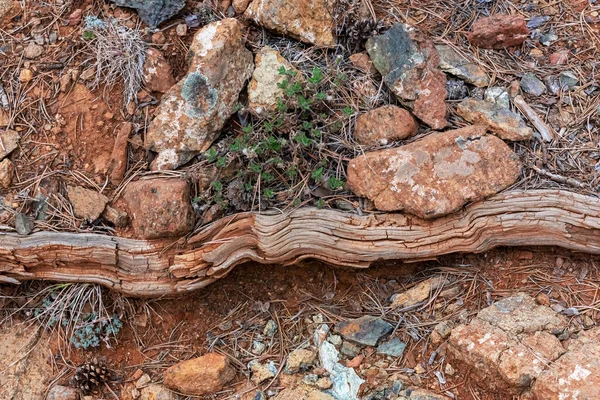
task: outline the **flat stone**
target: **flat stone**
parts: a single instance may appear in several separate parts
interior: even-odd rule
[[[189,186],[185,180],[159,177],[148,179],[138,180],[127,185],[123,193],[122,197],[128,209],[128,214],[132,221],[131,223],[135,237],[151,239],[184,235],[190,232],[194,225],[194,213],[190,201]]]
[[[523,119],[517,114],[504,107],[497,104],[482,100],[468,98],[459,103],[457,110],[457,114],[472,124],[481,124],[487,126],[491,132],[495,134],[502,139],[512,141],[532,140],[533,136],[533,130],[527,126]]]
[[[5,159],[0,162],[0,188],[8,189],[10,187],[14,173],[14,165],[10,159]]]
[[[447,111],[445,101],[447,95],[446,88],[446,75],[439,69],[440,59],[431,40],[422,33],[409,26],[401,24],[394,24],[387,32],[381,35],[376,35],[367,40],[366,48],[376,68],[381,74],[385,83],[400,101],[412,109],[415,116],[434,129],[441,129],[449,125],[446,119]]]
[[[410,289],[406,291],[399,293],[393,295],[391,307],[394,309],[399,308],[411,307],[429,298],[430,294],[434,291],[450,283],[444,276],[435,276],[419,283]]]
[[[334,34],[334,22],[331,10],[331,4],[326,0],[253,0],[249,5],[244,14],[246,18],[265,28],[276,32],[284,36],[288,36],[303,42],[323,47],[333,47],[337,43]]]
[[[354,136],[357,143],[368,146],[382,145],[386,145],[391,142],[408,138],[413,136],[417,133],[419,125],[413,116],[407,111],[399,107],[392,105],[386,105],[367,112],[361,115],[357,118]]]
[[[559,75],[559,80],[560,88],[565,89],[571,89],[578,85],[579,81],[578,77],[576,76],[574,72],[573,72],[569,70],[565,71],[562,71]]]
[[[186,1],[184,0],[171,0],[167,1],[163,0],[112,0],[119,6],[137,9],[136,10],[141,20],[151,27],[155,27],[178,13],[185,7]]]
[[[153,48],[147,48],[143,71],[143,76],[146,89],[154,92],[165,93],[176,84],[173,74],[171,66],[160,51],[160,50]]]
[[[528,72],[524,74],[521,80],[520,85],[522,90],[526,93],[530,94],[534,96],[540,96],[546,92],[546,88],[543,82],[536,77],[533,73]]]
[[[80,400],[80,392],[78,389],[70,387],[58,385],[54,385],[48,392],[46,396],[46,400]]]
[[[369,74],[373,74],[377,72],[377,70],[374,65],[369,56],[367,52],[362,52],[353,54],[349,57],[349,61],[351,62],[354,67],[364,72]]]
[[[264,364],[257,361],[253,360],[249,365],[251,373],[251,380],[257,385],[269,379],[274,378],[277,374],[277,369],[272,361]]]
[[[296,373],[300,371],[304,371],[310,368],[313,364],[316,359],[317,354],[313,351],[306,349],[296,349],[289,354],[286,364],[285,368],[285,372],[289,374]]]
[[[119,126],[110,157],[108,170],[110,182],[114,185],[118,185],[123,181],[127,168],[127,155],[129,136],[133,129],[133,124],[130,122],[125,122]]]
[[[235,377],[235,371],[230,364],[228,357],[215,353],[208,353],[200,357],[178,363],[170,367],[164,372],[163,377],[164,385],[173,390],[186,395],[202,395],[213,394],[219,391]]]
[[[351,320],[339,322],[336,326],[336,330],[347,340],[366,346],[376,346],[379,340],[386,335],[393,329],[392,325],[377,317],[371,316],[365,316]]]
[[[394,357],[401,357],[403,354],[407,344],[403,342],[397,338],[393,338],[386,342],[381,343],[377,348],[377,353],[378,353]]]
[[[477,64],[468,60],[457,52],[450,46],[446,45],[436,45],[435,47],[440,57],[440,69],[445,72],[455,76],[465,81],[478,87],[484,87],[488,86],[490,82],[489,77],[481,67]]]
[[[350,161],[347,174],[349,188],[357,195],[368,198],[374,202],[376,208],[382,211],[398,211],[403,210],[422,218],[435,218],[457,211],[467,203],[481,200],[511,186],[521,175],[521,164],[518,157],[503,141],[492,135],[486,135],[486,128],[482,126],[471,126],[461,129],[431,134],[420,140],[397,148],[368,152]]]
[[[23,52],[23,56],[28,59],[34,59],[40,57],[44,52],[44,47],[35,43],[35,42],[31,41],[25,48]]]
[[[529,30],[524,19],[521,15],[505,15],[499,14],[488,17],[480,18],[473,23],[471,31],[467,35],[468,40],[474,45],[482,48],[497,49],[521,45],[529,35]]]
[[[106,196],[94,190],[87,189],[79,186],[68,186],[67,191],[69,199],[73,207],[73,211],[76,217],[82,218],[89,221],[93,221],[99,218],[103,212],[109,200]]]
[[[278,72],[282,66],[287,70],[295,71],[298,77],[301,77],[301,73],[286,60],[275,50],[269,47],[264,47],[256,54],[255,61],[255,68],[250,82],[248,86],[248,108],[257,114],[273,111],[277,108],[277,100],[284,97],[284,90],[278,86],[282,82],[288,78]]]
[[[227,120],[233,113],[238,102],[238,97],[253,69],[252,53],[245,48],[242,24],[234,19],[228,18],[207,25],[197,32],[190,48],[191,61],[187,75],[164,95],[146,134],[145,147],[159,154],[150,166],[155,170],[174,169],[186,163],[197,154],[207,150],[220,133]]]
[[[10,130],[6,130],[0,131],[0,160],[4,159],[8,155],[18,147],[20,137],[17,131]]]
[[[177,400],[181,397],[175,393],[164,386],[159,384],[151,384],[141,389],[140,396],[139,400]]]
[[[505,87],[494,86],[486,89],[484,93],[484,100],[493,103],[502,108],[508,109],[510,106],[510,97],[508,91]]]
[[[278,393],[273,399],[276,400],[335,400],[335,398],[328,394],[319,390],[318,388],[311,386],[302,384],[292,388],[287,388]]]
[[[352,358],[356,357],[360,353],[361,349],[362,348],[355,344],[348,341],[343,341],[340,350],[341,353],[346,356]]]

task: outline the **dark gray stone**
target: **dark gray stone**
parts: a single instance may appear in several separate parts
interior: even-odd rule
[[[381,343],[377,348],[377,353],[388,355],[394,357],[401,357],[406,347],[406,344],[397,338],[394,338],[386,342]]]
[[[546,88],[543,82],[538,79],[533,73],[527,72],[529,73],[524,74],[521,80],[520,85],[522,90],[526,93],[530,94],[534,96],[539,96],[546,92]]]
[[[568,70],[560,73],[559,78],[560,87],[563,89],[571,89],[578,85],[579,81],[579,80],[575,74],[572,71]]]
[[[174,16],[185,7],[185,0],[112,0],[119,6],[136,9],[140,18],[148,25],[154,28],[164,21]]]
[[[34,228],[34,223],[32,218],[27,215],[20,213],[18,213],[15,218],[15,228],[18,234],[23,235],[29,235]]]
[[[360,318],[341,322],[336,325],[336,330],[346,339],[365,346],[375,346],[381,338],[389,333],[393,329],[392,325],[384,321],[383,319],[372,316],[365,316]]]

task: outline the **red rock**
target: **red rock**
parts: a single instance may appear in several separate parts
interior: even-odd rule
[[[161,31],[159,31],[153,34],[151,39],[153,44],[165,44],[167,40],[167,39],[163,32]]]
[[[75,26],[79,25],[82,19],[83,13],[82,9],[77,9],[71,13],[68,18],[68,22],[69,26]]]
[[[375,145],[385,145],[392,141],[401,140],[415,135],[418,130],[418,124],[414,117],[407,111],[399,107],[392,105],[386,105],[379,108],[375,109],[363,114],[357,119],[354,137],[357,143],[368,146]]]
[[[169,388],[178,392],[188,395],[196,395],[196,396],[213,394],[221,390],[223,386],[232,380],[235,376],[235,371],[231,366],[227,357],[217,353],[209,353],[200,357],[181,362],[167,369],[163,375],[164,384]]]
[[[560,50],[550,55],[549,60],[552,65],[563,65],[567,63],[569,56],[569,51],[567,50]]]
[[[165,93],[173,86],[177,83],[176,82],[173,75],[171,66],[160,51],[154,48],[148,48],[146,52],[146,56],[143,73],[145,85],[147,89],[154,92]]]
[[[77,217],[92,221],[98,219],[104,210],[108,202],[108,198],[102,194],[96,191],[77,186],[68,186],[67,191],[69,199],[73,207],[73,211],[76,217]]]
[[[123,199],[128,209],[128,214],[132,220],[131,224],[136,237],[151,239],[184,235],[192,229],[194,224],[194,214],[190,202],[188,185],[185,180],[157,177],[139,180],[128,184],[123,193]]]
[[[473,45],[484,48],[497,49],[521,45],[530,33],[525,21],[521,15],[504,15],[501,14],[479,19],[472,25],[472,31],[467,34],[467,38]]]
[[[115,185],[117,185],[121,183],[126,172],[127,164],[127,148],[129,136],[133,128],[132,122],[124,122],[119,129],[114,144],[113,149],[109,163],[109,169],[108,167],[110,181]]]
[[[360,53],[352,54],[349,59],[353,66],[362,71],[366,73],[373,74],[377,72],[377,70],[366,52],[362,52]]]
[[[423,218],[432,218],[442,216],[458,210],[468,202],[481,200],[513,184],[521,175],[521,164],[516,154],[500,139],[491,135],[486,135],[486,128],[482,126],[472,126],[461,129],[432,134],[418,141],[396,148],[369,152],[350,161],[347,174],[349,187],[356,195],[366,197],[373,201],[377,209],[384,211],[405,211]]]

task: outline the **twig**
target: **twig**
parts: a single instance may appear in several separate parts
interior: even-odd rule
[[[551,142],[556,136],[555,132],[545,123],[542,120],[539,116],[525,101],[521,95],[517,95],[513,100],[513,102],[517,107],[529,120],[536,128],[541,135],[543,140],[546,142]]]

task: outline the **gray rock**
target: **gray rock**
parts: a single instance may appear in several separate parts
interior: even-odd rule
[[[510,98],[506,88],[494,86],[487,89],[485,91],[483,99],[489,102],[494,103],[503,108],[510,108]]]
[[[524,74],[521,80],[520,85],[522,90],[526,93],[530,94],[534,96],[539,96],[546,92],[546,88],[543,82],[538,79],[533,73],[527,72],[529,73]]]
[[[341,353],[346,356],[352,358],[356,357],[360,352],[361,348],[353,343],[347,341],[343,341],[340,350]]]
[[[397,338],[393,338],[386,342],[381,343],[377,348],[377,353],[388,355],[394,357],[401,357],[406,347],[406,344]]]
[[[526,25],[529,29],[533,29],[538,27],[544,24],[549,20],[550,20],[550,16],[535,16],[530,19],[530,20]]]
[[[393,329],[392,325],[377,317],[371,316],[365,316],[360,318],[341,322],[336,325],[336,330],[346,339],[365,346],[375,346],[381,338],[388,334]]]
[[[24,50],[23,52],[23,56],[28,59],[34,59],[42,55],[44,51],[44,47],[35,43],[32,40]]]
[[[489,130],[504,140],[518,141],[519,140],[529,140],[533,138],[533,131],[523,120],[521,116],[511,111],[507,108],[501,107],[496,104],[490,102],[467,98],[457,106],[457,114],[473,124],[482,124],[487,126]]]
[[[560,87],[563,89],[571,89],[578,85],[579,81],[579,80],[576,75],[572,71],[568,70],[560,73],[559,78]]]
[[[15,218],[15,228],[18,234],[23,235],[29,235],[34,228],[34,223],[32,218],[27,215],[22,213],[18,213]]]
[[[549,46],[557,40],[558,40],[558,36],[552,32],[548,32],[550,33],[545,34],[540,37],[540,43],[544,45],[545,46]]]
[[[437,45],[436,48],[440,57],[440,69],[478,87],[486,87],[489,83],[489,77],[477,64],[470,61],[459,54],[452,47],[445,45]]]
[[[277,323],[273,320],[269,320],[265,326],[263,332],[263,334],[267,337],[273,337],[276,333],[278,331],[278,327]]]
[[[18,147],[19,137],[20,139],[18,132],[8,129],[10,130],[5,130],[0,132],[0,160],[4,159],[8,155]]]
[[[559,79],[555,76],[547,76],[544,78],[544,82],[546,86],[551,93],[557,95],[560,90],[561,85],[560,87]]]
[[[136,10],[141,20],[151,27],[155,27],[164,21],[174,16],[185,7],[186,1],[184,0],[112,0],[119,6],[137,9]]]

